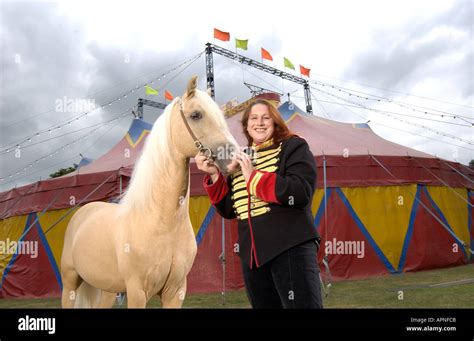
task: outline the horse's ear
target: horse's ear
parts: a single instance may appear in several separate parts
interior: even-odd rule
[[[211,88],[207,88],[206,92],[210,97],[212,94],[212,89]]]
[[[196,88],[197,88],[197,76],[194,76],[189,80],[185,97],[187,98],[191,98],[194,96]]]

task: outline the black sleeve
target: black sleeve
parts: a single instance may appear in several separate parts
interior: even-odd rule
[[[313,154],[311,152],[307,143],[304,139],[297,137],[292,137],[286,143],[285,148],[282,152],[281,165],[283,167],[277,175],[275,190],[278,201],[284,206],[293,207],[298,207],[302,208],[311,203],[316,183],[316,166]]]
[[[204,180],[204,185],[213,205],[217,211],[223,218],[230,219],[236,218],[235,212],[233,206],[233,200],[231,199],[232,193],[230,186],[231,182],[231,178],[229,177],[225,180],[222,178],[217,182],[214,185],[208,176]],[[215,198],[219,197],[219,193],[222,191],[226,191],[226,194],[219,201],[215,201]]]

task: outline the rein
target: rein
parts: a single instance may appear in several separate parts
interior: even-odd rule
[[[204,147],[204,146],[198,138],[197,138],[186,119],[183,109],[182,101],[180,101],[180,111],[181,117],[186,127],[194,142],[194,144],[199,151],[200,152],[208,159],[212,161],[216,160],[216,155],[212,153],[212,150],[208,147]]]

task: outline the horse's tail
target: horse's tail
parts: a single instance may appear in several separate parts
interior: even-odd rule
[[[83,281],[77,289],[76,294],[74,308],[93,308],[98,306],[101,298],[101,290],[94,287],[87,283],[88,282]]]

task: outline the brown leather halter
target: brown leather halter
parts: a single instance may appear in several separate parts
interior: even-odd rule
[[[204,146],[200,141],[195,135],[186,119],[183,109],[182,100],[180,102],[180,111],[182,119],[187,129],[193,140],[196,147],[208,160],[213,161],[216,159],[216,155],[214,154],[210,148]]]

